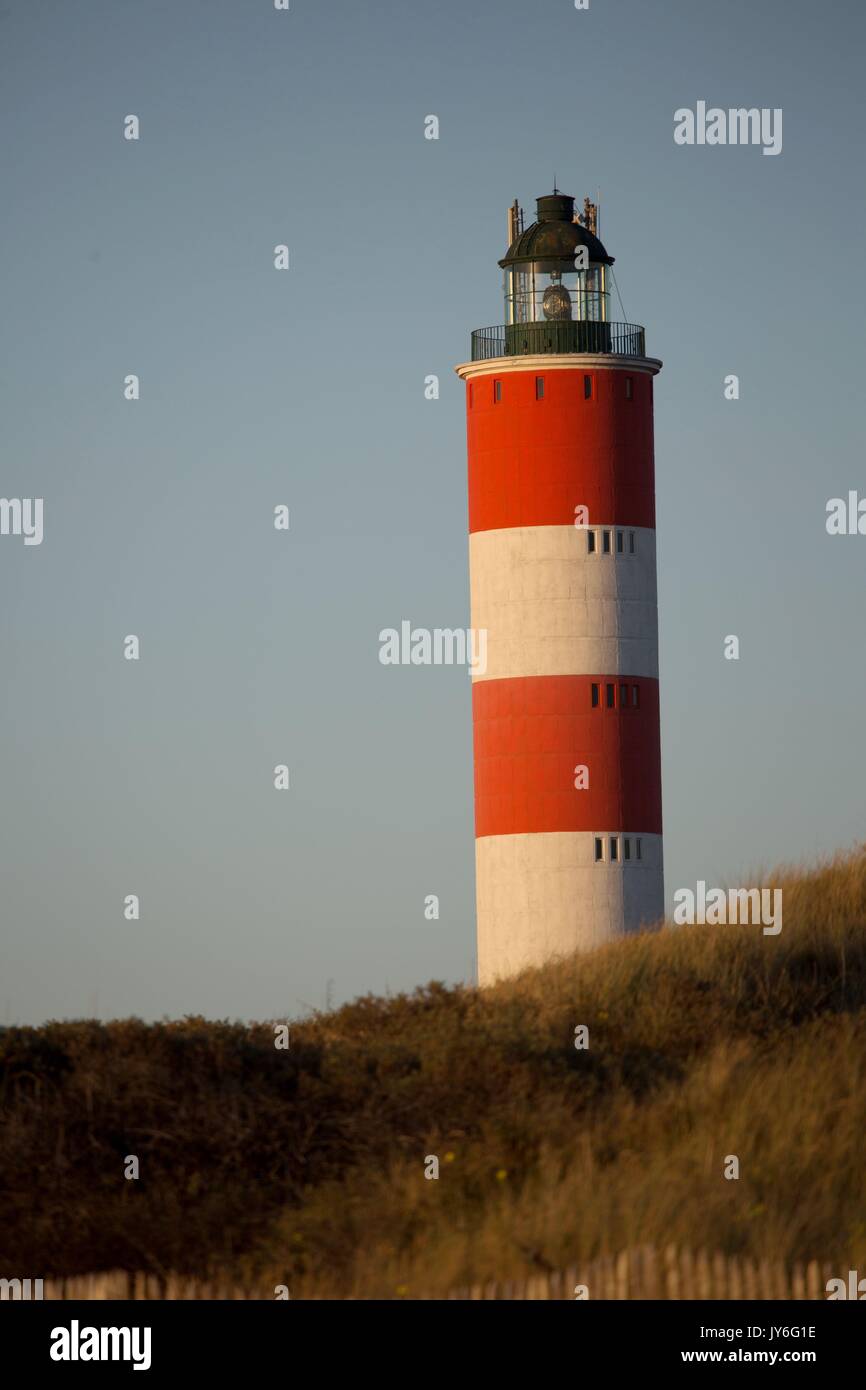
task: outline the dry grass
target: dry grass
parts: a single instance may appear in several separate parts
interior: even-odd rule
[[[774,938],[751,926],[669,929],[534,971],[485,992],[436,986],[388,1000],[368,998],[293,1025],[291,1051],[275,1051],[272,1029],[193,1020],[161,1025],[73,1023],[0,1031],[0,1202],[0,1270],[60,1275],[118,1267],[287,1282],[294,1294],[434,1294],[487,1278],[506,1278],[641,1244],[679,1244],[788,1260],[858,1259],[866,1268],[866,1185],[860,1148],[866,1124],[866,852],[860,851],[810,872],[786,871],[765,880],[784,889],[784,929]],[[123,1158],[133,1152],[142,1160],[139,1182],[123,1180]],[[424,1180],[425,1155],[440,1158],[440,1180]],[[574,1027],[589,1026],[590,1050],[574,1050]],[[740,1158],[740,1181],[722,1177],[728,1154]]]

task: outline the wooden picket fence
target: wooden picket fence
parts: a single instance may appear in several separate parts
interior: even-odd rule
[[[450,1292],[450,1300],[574,1300],[579,1297],[608,1300],[825,1300],[829,1278],[847,1276],[847,1269],[816,1261],[788,1266],[779,1261],[696,1252],[671,1246],[659,1251],[652,1247],[642,1247],[576,1264],[562,1270],[507,1281],[470,1285]],[[213,1300],[275,1299],[275,1288],[202,1281],[172,1274],[166,1277],[115,1271],[43,1282],[43,1298],[55,1300]],[[424,1296],[402,1288],[391,1296],[404,1302]]]
[[[659,1252],[653,1247],[642,1247],[570,1266],[564,1270],[530,1276],[525,1279],[465,1287],[455,1291],[448,1297],[464,1300],[574,1300],[580,1298],[611,1300],[825,1300],[827,1281],[839,1272],[829,1263],[810,1262],[789,1267],[784,1262],[691,1251],[670,1246]]]

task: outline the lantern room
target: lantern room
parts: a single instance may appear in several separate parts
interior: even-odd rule
[[[521,212],[515,203],[508,216],[511,242],[506,255],[499,263],[504,273],[506,351],[609,351],[607,344],[609,318],[610,271],[613,261],[596,235],[596,208],[587,198],[582,216],[575,216],[574,197],[557,192],[537,199],[537,221],[524,231]]]

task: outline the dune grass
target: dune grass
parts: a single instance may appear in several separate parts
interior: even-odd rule
[[[485,991],[432,984],[407,997],[368,998],[292,1023],[289,1051],[275,1050],[273,1027],[189,1019],[166,1024],[73,1022],[0,1030],[0,1273],[55,1275],[121,1268],[288,1283],[293,1296],[435,1296],[461,1284],[520,1275],[640,1244],[669,1244],[785,1259],[866,1259],[866,850],[808,870],[784,870],[764,880],[783,889],[784,930],[774,938],[755,926],[670,928],[551,964]],[[141,1178],[124,1180],[124,1159],[138,1156]],[[589,1049],[573,1046],[578,1024],[589,1027]],[[427,1156],[439,1158],[439,1180],[424,1178]],[[729,1155],[739,1158],[739,1180],[723,1176]]]

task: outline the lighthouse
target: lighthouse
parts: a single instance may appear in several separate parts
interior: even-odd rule
[[[577,215],[573,198],[556,191],[537,200],[537,218],[527,229],[518,204],[509,209],[509,249],[499,264],[504,270],[504,324],[472,332],[471,359],[456,369],[466,388],[471,621],[474,631],[486,631],[486,663],[472,679],[475,804],[478,979],[481,986],[578,949],[589,949],[659,922],[664,917],[652,381],[663,364],[646,354],[644,328],[611,319],[612,260],[598,236],[597,208],[587,199]]]

